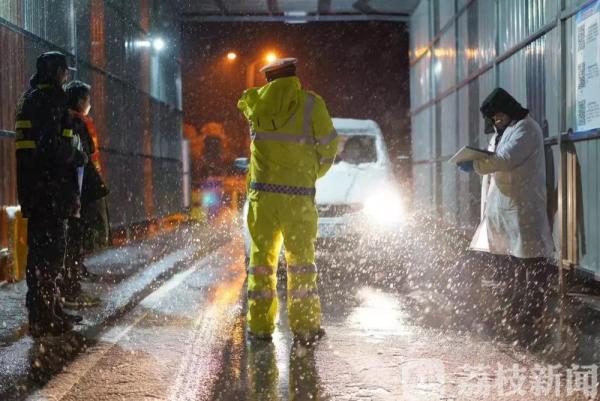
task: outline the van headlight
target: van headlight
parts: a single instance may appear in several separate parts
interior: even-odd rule
[[[368,218],[372,219],[372,222],[379,226],[388,226],[396,224],[402,220],[403,214],[401,197],[398,191],[390,185],[380,190],[365,201],[363,212]]]

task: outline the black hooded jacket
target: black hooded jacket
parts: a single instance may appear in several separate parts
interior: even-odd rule
[[[72,122],[67,109],[67,96],[61,87],[41,80],[36,74],[30,81],[30,87],[22,96],[17,106],[16,121],[17,188],[19,201],[24,217],[48,217],[65,218],[71,216],[79,203],[79,191],[76,168],[83,165],[86,156],[74,147]]]
[[[484,117],[493,120],[494,115],[499,112],[503,112],[509,116],[515,121],[519,121],[525,118],[529,114],[529,110],[522,107],[520,103],[505,90],[501,88],[495,88],[482,103],[480,110]]]

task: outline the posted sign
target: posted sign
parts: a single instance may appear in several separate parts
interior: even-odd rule
[[[576,130],[580,132],[600,128],[600,47],[599,36],[600,14],[600,0],[596,0],[579,12],[576,18]]]

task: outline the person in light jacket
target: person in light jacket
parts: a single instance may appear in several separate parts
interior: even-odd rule
[[[510,299],[511,308],[505,310],[506,317],[521,328],[539,322],[545,306],[545,278],[548,267],[548,258],[554,257],[554,245],[547,213],[546,173],[543,135],[540,126],[518,102],[505,90],[497,88],[483,102],[480,110],[485,118],[492,121],[496,132],[491,140],[489,149],[495,153],[479,160],[459,163],[458,168],[465,172],[475,172],[483,177],[482,192],[482,219],[470,246],[472,250],[507,256],[505,265],[496,267],[501,273],[504,294]]]

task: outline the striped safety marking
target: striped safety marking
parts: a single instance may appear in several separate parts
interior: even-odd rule
[[[316,274],[317,272],[317,268],[315,264],[311,264],[313,265],[296,266],[292,265],[288,267],[288,271],[292,274],[300,275],[303,274]]]
[[[264,275],[269,276],[275,274],[273,268],[269,266],[254,266],[249,268],[249,274],[256,275]]]
[[[266,289],[268,290],[256,290],[248,291],[248,299],[254,299],[252,300],[263,299],[274,299],[276,296],[276,291],[274,290],[270,290]]]

